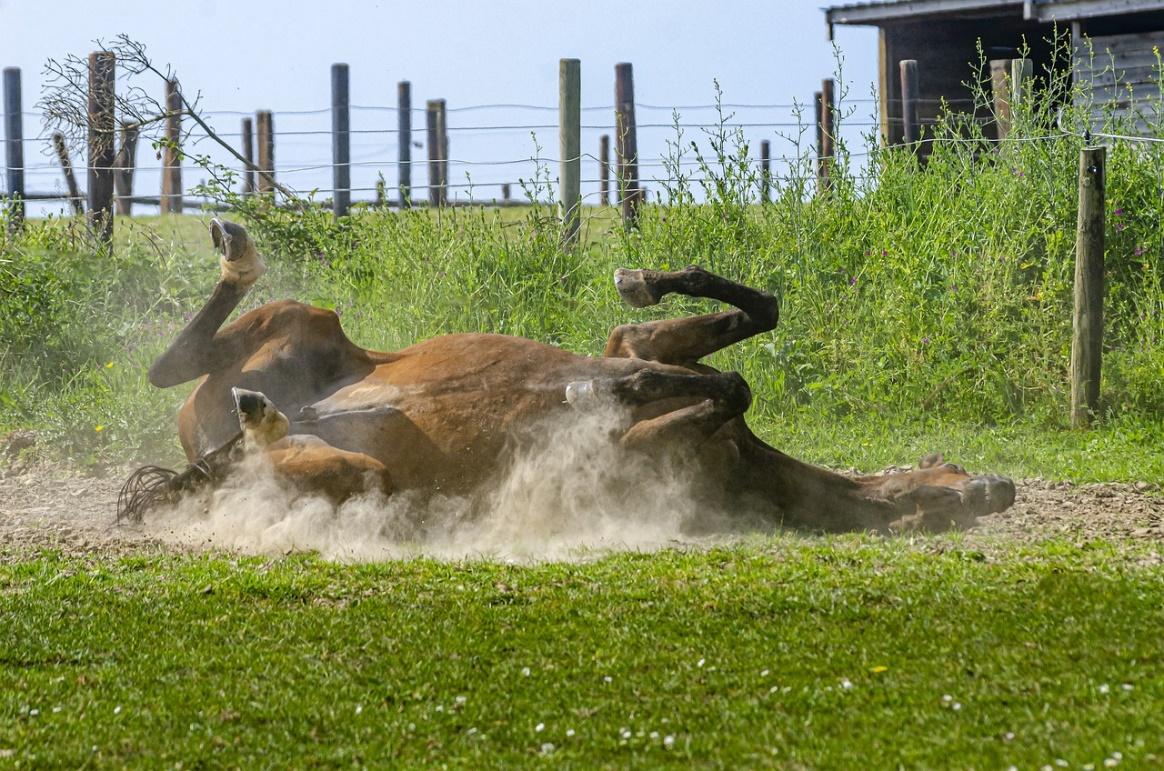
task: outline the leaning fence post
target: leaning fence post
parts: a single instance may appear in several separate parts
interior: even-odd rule
[[[411,206],[412,169],[411,152],[411,86],[409,81],[399,81],[398,86],[397,102],[398,118],[398,183],[399,205],[402,210]]]
[[[255,178],[254,169],[255,165],[254,152],[254,136],[252,118],[243,118],[241,122],[241,151],[245,160],[243,172],[243,192],[244,197],[252,196],[255,191]]]
[[[920,128],[918,118],[918,97],[919,93],[918,72],[918,64],[916,60],[901,60],[899,65],[901,84],[902,102],[903,140],[906,145],[914,145],[913,149],[916,153],[919,148],[915,145],[920,139]]]
[[[123,123],[121,127],[121,140],[114,164],[117,168],[115,174],[116,207],[118,215],[127,216],[132,216],[133,180],[135,171],[136,145],[140,127],[135,123]]]
[[[350,123],[349,100],[349,66],[344,63],[336,63],[331,66],[333,181],[333,212],[336,217],[346,216],[349,212],[351,191],[350,172]]]
[[[760,199],[762,203],[766,203],[770,202],[771,190],[770,155],[770,144],[769,140],[761,140],[760,147]]]
[[[616,151],[618,166],[618,190],[624,224],[629,226],[636,221],[639,199],[637,158],[637,144],[632,63],[620,63],[615,66]]]
[[[1073,333],[1071,352],[1071,425],[1077,428],[1087,427],[1098,410],[1101,374],[1103,327],[1105,197],[1105,171],[1106,149],[1102,147],[1086,147],[1081,150],[1079,168],[1079,196],[1074,287]]]
[[[559,75],[560,97],[559,105],[560,181],[561,212],[563,228],[563,241],[568,247],[577,241],[580,217],[581,115],[581,97],[580,60],[564,58],[560,60]]]
[[[449,140],[447,120],[446,101],[439,98],[436,117],[439,142],[439,181],[440,203],[443,207],[448,201],[449,169]]]
[[[270,110],[257,111],[255,120],[258,157],[257,190],[261,194],[273,194],[275,179],[275,150],[273,120],[273,114]]]
[[[115,102],[115,75],[116,59],[113,53],[105,51],[90,53],[88,60],[89,77],[88,82],[88,213],[91,228],[105,246],[112,247],[113,221]]]
[[[25,216],[25,194],[22,126],[21,71],[19,67],[8,67],[3,70],[7,182],[10,212],[9,229],[13,232],[21,227]]]
[[[84,204],[81,198],[69,155],[64,136],[61,132],[57,131],[52,134],[52,143],[62,168],[62,172],[65,178],[70,204],[77,216],[84,214]]]

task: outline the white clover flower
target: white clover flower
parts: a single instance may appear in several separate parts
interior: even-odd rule
[[[663,746],[668,749],[672,748],[675,740],[673,735],[667,735],[663,740]]]

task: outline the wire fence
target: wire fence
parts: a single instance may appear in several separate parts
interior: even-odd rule
[[[716,178],[698,173],[720,164],[713,143],[731,140],[734,152],[748,151],[748,157],[732,159],[731,164],[756,174],[772,185],[799,183],[817,155],[817,127],[805,113],[815,105],[810,101],[783,103],[731,102],[671,105],[635,102],[637,112],[671,112],[671,121],[639,121],[638,179],[640,187],[657,193],[681,184],[697,187],[714,184]],[[617,157],[605,160],[589,150],[566,160],[541,145],[557,145],[557,122],[512,120],[521,113],[558,112],[558,106],[515,103],[492,103],[445,107],[452,115],[503,113],[503,121],[449,119],[444,131],[457,156],[442,159],[451,203],[502,201],[516,189],[521,195],[550,196],[561,163],[579,159],[590,171],[582,173],[583,202],[598,203],[604,183],[617,204]],[[353,179],[342,191],[357,195],[398,196],[401,186],[398,176],[403,165],[414,170],[407,190],[417,197],[433,183],[424,173],[434,161],[418,155],[427,150],[424,125],[413,125],[412,157],[401,160],[398,125],[382,116],[400,113],[398,105],[350,104],[357,116],[347,132],[352,146],[348,167]],[[336,193],[331,173],[336,165],[329,153],[333,129],[319,124],[331,115],[332,107],[273,111],[276,164],[266,171],[294,191],[325,198]],[[848,173],[863,181],[873,177],[861,166],[876,153],[873,139],[902,118],[859,115],[862,107],[880,111],[881,101],[844,98],[835,106],[841,150],[853,166]],[[26,138],[26,159],[43,158],[11,169],[25,174],[26,200],[67,200],[64,179],[46,130]],[[189,125],[183,137],[185,188],[190,191],[212,175],[191,160],[202,156],[204,165],[242,171],[239,163],[222,150],[204,130]],[[163,163],[156,145],[157,163],[134,163],[136,196],[120,196],[149,206],[154,199],[143,191],[160,191]],[[606,112],[613,120],[581,123],[583,146],[596,147],[604,134],[614,146],[617,129],[613,105],[582,106],[586,113]],[[222,129],[224,120],[252,117],[253,113],[235,110],[208,110],[199,114],[215,127],[215,137],[240,146],[243,132]],[[75,162],[71,165],[83,186],[88,171],[122,170],[120,166],[92,166]],[[996,119],[966,111],[958,119],[984,126]],[[974,105],[973,99],[920,99],[918,103]],[[1059,133],[1042,136],[1012,137],[1010,141],[1045,141],[1070,135]],[[1142,140],[1130,135],[1095,133],[1096,139]],[[768,160],[755,156],[762,141],[773,147]],[[948,137],[934,141],[979,143],[983,140]],[[932,127],[943,119],[928,116],[917,123]],[[138,162],[148,158],[151,147],[138,147]],[[41,118],[40,113],[24,111],[25,119]],[[408,112],[424,116],[426,108],[414,107]]]

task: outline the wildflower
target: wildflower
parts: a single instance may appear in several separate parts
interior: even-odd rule
[[[765,669],[760,672],[760,676],[763,677],[767,677],[769,674],[769,669]]]
[[[1123,683],[1121,686],[1122,690],[1128,692],[1133,690],[1133,685],[1129,683]]]
[[[1120,217],[1124,215],[1124,211],[1123,207],[1117,207],[1113,212],[1114,217]]]
[[[357,715],[361,714],[363,709],[362,705],[358,704],[357,704],[354,711]]]
[[[105,427],[102,424],[98,424],[94,426],[94,430],[95,432],[99,433],[103,431]]]
[[[697,663],[697,668],[701,668],[703,667],[705,663],[705,659],[701,658]]]
[[[848,281],[850,287],[854,287],[858,283],[858,279],[856,276],[852,276],[851,278],[850,276],[849,283]]]
[[[853,686],[852,682],[846,678],[842,678],[840,685],[843,689],[847,690],[852,688]]]
[[[455,699],[455,703],[457,706],[461,706],[465,704],[467,700],[467,696],[459,695]]]
[[[882,673],[888,670],[888,666],[882,665],[878,665],[871,668],[870,671],[874,673]],[[927,338],[923,338],[923,343],[928,343],[930,338],[926,337]]]
[[[614,680],[611,676],[607,675],[608,676],[604,676],[603,681],[606,683],[610,683]]]
[[[529,667],[523,667],[521,670],[521,675],[525,677],[529,677],[531,673],[531,671]]]
[[[953,701],[953,697],[952,696],[948,694],[943,694],[942,699],[943,703],[947,703],[947,704]]]
[[[40,711],[40,710],[36,708],[33,708],[28,710],[28,714],[31,716],[35,716],[39,715]]]
[[[927,336],[924,336],[921,340],[922,345],[928,345],[931,339]],[[881,667],[880,671],[884,671],[885,667]],[[876,667],[872,671],[879,671]]]
[[[107,369],[110,369],[114,367],[114,363],[113,361],[109,361],[103,366]]]
[[[1144,247],[1138,246],[1133,250],[1133,255],[1138,257],[1143,255],[1146,251]]]
[[[534,727],[535,732],[541,732],[543,731],[545,727],[544,723],[539,723]]]
[[[541,745],[541,750],[542,754],[549,754],[553,752],[555,748],[554,744],[548,742]]]
[[[571,738],[576,735],[574,729],[567,729],[565,733],[566,738]]]
[[[625,740],[631,738],[632,734],[630,730],[625,727],[621,727],[619,730],[620,737]]]
[[[121,711],[121,706],[119,705],[115,707],[113,711],[114,714],[119,714]]]
[[[1123,231],[1126,227],[1126,223],[1122,222],[1116,222],[1115,228],[1117,232]]]
[[[962,707],[961,703],[957,702],[954,702],[951,706],[952,710],[957,711],[961,711]]]
[[[674,746],[674,735],[667,735],[663,740],[663,744],[665,748],[670,749]]]
[[[1108,694],[1110,690],[1110,686],[1105,683],[1100,685],[1098,689],[1100,694]]]

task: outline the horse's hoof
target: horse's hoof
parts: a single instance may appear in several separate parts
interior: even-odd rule
[[[645,307],[657,304],[660,299],[651,289],[644,276],[644,271],[621,268],[615,271],[614,278],[614,284],[624,302],[633,307]]]
[[[574,381],[567,384],[565,388],[565,394],[566,402],[576,409],[587,409],[592,408],[601,403],[609,401],[612,396],[610,381],[600,380],[586,380],[584,381]]]

